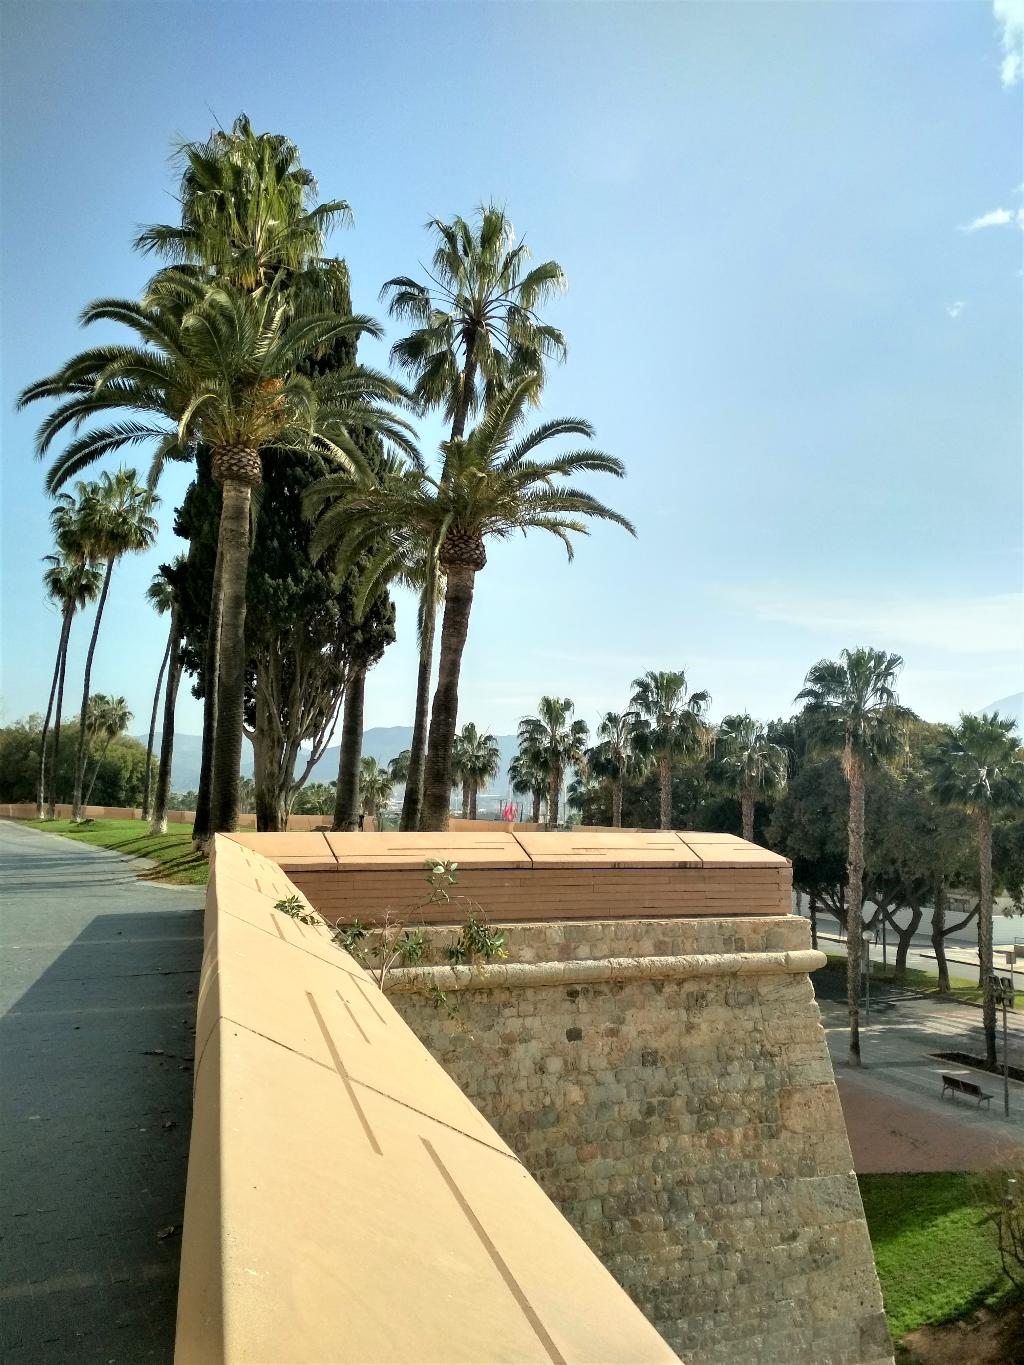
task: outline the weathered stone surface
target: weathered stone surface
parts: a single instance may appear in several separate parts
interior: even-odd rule
[[[431,1003],[426,973],[389,995],[412,1027],[525,1163],[637,1303],[689,1365],[886,1365],[892,1361],[877,1281],[837,1093],[806,967],[807,925],[794,916],[757,919],[551,923],[509,927],[509,964],[542,963],[538,971],[489,971],[485,988],[458,989],[456,1019]],[[619,970],[607,963],[646,959],[664,959]],[[740,961],[753,953],[765,956],[756,970]],[[450,998],[453,974],[440,968]]]

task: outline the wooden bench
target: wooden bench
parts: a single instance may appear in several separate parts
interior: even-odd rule
[[[960,1077],[943,1074],[942,1079],[943,1085],[941,1098],[945,1098],[947,1090],[953,1095],[960,1094],[977,1101],[977,1107],[983,1101],[990,1107],[991,1094],[985,1093],[978,1084]]]

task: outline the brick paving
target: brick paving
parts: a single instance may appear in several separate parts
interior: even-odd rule
[[[171,888],[136,880],[138,862],[0,821],[0,1067],[0,1358],[7,1364],[135,1365],[171,1361],[190,1116],[195,995],[202,949],[202,888]]]

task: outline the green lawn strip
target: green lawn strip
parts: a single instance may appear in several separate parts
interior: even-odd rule
[[[956,1000],[960,1002],[981,1005],[982,993],[976,979],[961,978],[950,975],[950,993],[943,993],[943,998]],[[939,994],[937,986],[937,968],[935,973],[922,969],[908,967],[905,974],[904,984],[907,989],[927,994]],[[880,964],[872,961],[872,983],[894,984],[896,970],[891,966],[883,970]],[[827,953],[829,971],[841,971],[845,977],[847,960],[845,954]],[[1024,990],[1017,989],[1015,997],[1016,1007],[1024,1007]]]
[[[993,1226],[984,1220],[988,1208],[977,1176],[961,1173],[921,1174],[880,1174],[858,1176],[890,1330],[895,1341],[920,1327],[956,1320],[984,1305],[994,1307],[1010,1298],[1012,1287],[1002,1271]]]
[[[77,824],[67,821],[24,821],[26,825],[79,842],[150,860],[158,865],[154,868],[140,870],[140,877],[180,885],[204,885],[208,879],[208,861],[192,850],[192,827],[184,824],[172,825],[165,835],[150,835],[146,822],[139,820],[88,820]]]

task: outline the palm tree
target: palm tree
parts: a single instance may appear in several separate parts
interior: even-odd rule
[[[477,799],[480,786],[489,783],[500,771],[500,751],[494,734],[480,732],[473,722],[464,725],[455,740],[453,758],[453,770],[457,767],[463,786],[463,818],[477,820]]]
[[[51,489],[106,452],[143,441],[157,446],[150,480],[157,478],[165,460],[188,458],[199,443],[211,447],[213,476],[223,492],[210,628],[219,638],[216,740],[213,767],[212,829],[228,831],[236,828],[246,662],[244,627],[252,493],[262,482],[262,453],[315,450],[351,468],[363,461],[349,429],[375,431],[404,447],[409,441],[406,425],[383,406],[397,391],[386,377],[355,367],[309,379],[297,367],[339,339],[376,329],[369,319],[332,314],[288,320],[288,299],[277,283],[251,295],[227,285],[209,287],[185,278],[164,279],[149,303],[102,301],[85,310],[85,321],[114,320],[137,332],[143,346],[102,346],[73,359],[57,374],[25,390],[21,404],[50,396],[66,399],[42,424],[37,445],[40,455],[68,423],[80,424],[112,408],[128,408],[150,420],[128,419],[88,430],[72,441],[52,467],[47,481]]]
[[[105,564],[92,632],[86,658],[76,754],[72,817],[76,821],[81,819],[82,799],[87,758],[86,732],[93,662],[100,628],[115,563],[126,554],[144,552],[153,544],[158,526],[152,514],[156,499],[150,491],[138,484],[136,470],[121,467],[115,474],[102,473],[98,482],[88,485],[82,496],[81,513],[81,533],[90,558]]]
[[[539,528],[559,537],[572,558],[572,534],[587,534],[589,518],[613,521],[635,534],[631,523],[587,493],[558,481],[580,472],[602,472],[621,477],[625,469],[619,460],[589,448],[547,458],[534,457],[543,444],[562,435],[593,436],[589,424],[578,419],[555,419],[518,438],[535,381],[526,378],[496,400],[482,421],[466,438],[445,443],[443,469],[435,477],[415,455],[406,467],[395,466],[370,484],[345,475],[328,477],[309,491],[310,514],[322,513],[310,544],[315,557],[333,546],[346,560],[378,538],[418,534],[439,545],[439,564],[446,582],[438,683],[431,711],[421,829],[446,829],[450,799],[452,748],[456,730],[459,674],[468,628],[476,574],[486,565],[485,541]]]
[[[185,142],[177,149],[182,171],[178,200],[181,206],[181,224],[149,226],[138,235],[134,246],[145,254],[156,254],[175,265],[208,273],[250,292],[269,283],[282,268],[301,277],[319,274],[325,264],[320,258],[328,231],[351,221],[351,209],[343,199],[317,204],[314,176],[301,165],[299,148],[285,136],[267,133],[256,134],[246,114],[239,114],[230,131],[216,130],[205,143]]]
[[[704,718],[712,699],[707,691],[690,692],[684,671],[652,671],[634,680],[630,705],[638,717],[633,737],[636,753],[658,766],[660,797],[660,829],[670,829],[672,824],[673,762],[706,749],[710,739],[710,731]]]
[[[545,772],[547,779],[547,827],[554,830],[558,823],[559,795],[567,768],[581,766],[584,762],[589,731],[585,721],[573,718],[574,704],[570,699],[544,696],[540,699],[537,715],[524,717],[519,721],[518,736],[521,750],[532,753]]]
[[[78,497],[66,493],[58,496],[50,517],[58,553],[44,557],[44,581],[48,597],[60,606],[62,623],[50,692],[41,736],[39,784],[37,798],[37,818],[43,819],[47,768],[47,737],[56,699],[51,765],[51,787],[48,806],[48,818],[54,818],[56,802],[56,776],[61,728],[61,716],[69,639],[74,615],[95,599],[100,590],[101,576],[97,567],[87,559],[87,547],[82,536],[81,507],[86,485],[79,485]]]
[[[151,816],[150,829],[153,834],[166,833],[167,825],[166,814],[170,794],[175,728],[176,700],[183,666],[182,647],[182,619],[178,580],[185,569],[186,558],[178,555],[171,565],[161,566],[160,575],[169,587],[170,623],[166,656],[167,672],[163,711],[160,752],[156,787]],[[147,762],[147,781],[149,776],[149,766]]]
[[[807,672],[804,687],[794,700],[805,702],[802,714],[817,747],[839,751],[849,791],[847,877],[847,983],[850,1030],[849,1065],[860,1066],[859,1003],[863,920],[865,768],[906,752],[907,727],[914,714],[899,703],[895,681],[904,661],[899,655],[862,647],[842,652],[838,661],[821,660]]]
[[[360,763],[359,782],[359,792],[362,812],[364,816],[370,816],[374,818],[377,830],[383,830],[385,813],[393,791],[393,780],[387,768],[379,764],[377,760],[370,756],[363,756]]]
[[[89,700],[87,723],[87,730],[90,746],[95,737],[102,736],[102,746],[96,758],[90,781],[86,790],[83,808],[89,805],[97,777],[112,740],[124,732],[133,718],[124,697],[113,697],[102,694],[95,694]]]
[[[540,754],[528,743],[525,747],[521,744],[519,750],[510,761],[508,773],[513,793],[517,795],[531,795],[532,807],[531,822],[536,825],[540,823],[541,802],[547,792],[547,777]]]
[[[634,742],[638,714],[631,711],[620,713],[610,711],[605,713],[597,728],[596,735],[598,743],[587,751],[587,769],[591,778],[609,782],[611,789],[612,825],[619,828],[622,824],[623,787],[626,779],[637,774],[641,765]]]
[[[962,714],[957,728],[946,727],[941,743],[929,760],[933,790],[941,804],[961,807],[974,816],[978,849],[980,894],[978,930],[980,971],[983,990],[983,1019],[987,1064],[996,1066],[996,1010],[993,986],[993,926],[992,815],[999,810],[1024,807],[1024,759],[1013,719],[992,712],[979,716]]]
[[[404,749],[387,763],[388,771],[394,783],[404,783],[408,781],[411,754],[409,749]]]
[[[449,223],[430,220],[436,243],[427,284],[403,276],[388,280],[381,290],[392,316],[411,321],[415,330],[392,346],[391,359],[414,378],[414,397],[424,411],[442,407],[451,422],[450,440],[462,439],[470,414],[481,409],[487,398],[524,376],[535,375],[534,400],[539,393],[546,359],[564,360],[566,349],[561,333],[541,321],[536,309],[565,286],[565,275],[554,260],[528,270],[529,252],[502,210],[492,205],[479,209],[475,226],[458,216]],[[417,829],[421,810],[437,608],[444,587],[437,562],[437,544],[428,541],[420,550],[427,573],[422,576],[419,621],[420,648],[410,770],[400,828]]]
[[[169,631],[158,674],[154,694],[147,745],[142,806],[142,819],[148,819],[150,812],[150,796],[152,780],[152,766],[157,718],[164,679],[172,647],[172,637]],[[146,599],[160,615],[172,610],[174,600],[174,590],[164,573],[160,571],[154,577],[146,592]]]
[[[716,736],[712,771],[723,786],[740,799],[743,838],[753,842],[755,805],[757,798],[775,795],[784,789],[788,777],[789,755],[786,749],[770,740],[764,726],[745,714],[726,716],[719,726]]]

